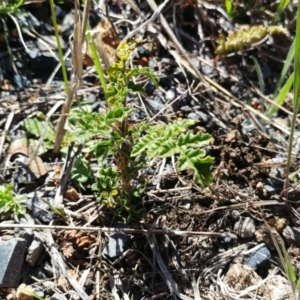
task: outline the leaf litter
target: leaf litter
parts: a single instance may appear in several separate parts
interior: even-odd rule
[[[29,89],[14,90],[6,84],[1,90],[2,136],[6,135],[1,155],[1,184],[12,182],[16,193],[30,197],[26,217],[1,216],[1,228],[15,228],[14,232],[5,237],[23,236],[27,226],[42,234],[45,251],[37,265],[30,268],[25,258],[19,288],[0,288],[3,299],[23,299],[21,293],[31,293],[44,299],[226,299],[292,299],[292,293],[271,238],[271,233],[286,244],[298,277],[299,273],[298,248],[293,237],[299,226],[298,202],[287,204],[281,196],[283,185],[289,114],[292,103],[286,103],[276,116],[280,123],[267,118],[263,113],[274,89],[291,42],[287,35],[267,36],[256,45],[230,54],[216,55],[216,38],[219,32],[225,34],[232,29],[237,29],[241,19],[257,24],[271,24],[275,9],[274,5],[265,4],[266,10],[250,7],[251,17],[247,16],[247,9],[242,6],[230,22],[221,1],[197,3],[192,1],[175,3],[173,7],[168,3],[158,19],[153,18],[147,27],[134,22],[140,19],[132,12],[137,10],[128,0],[123,6],[118,1],[110,3],[116,11],[110,15],[121,37],[127,35],[136,28],[151,41],[152,49],[149,53],[141,45],[132,58],[153,65],[160,78],[159,88],[141,98],[131,96],[130,105],[138,110],[134,123],[148,116],[156,124],[189,118],[198,120],[191,128],[195,134],[211,134],[214,140],[205,147],[206,153],[214,158],[213,183],[203,189],[193,183],[193,171],[178,168],[178,158],[174,152],[172,157],[161,160],[154,156],[145,174],[147,180],[143,194],[137,197],[137,207],[145,210],[141,218],[126,223],[115,215],[114,211],[95,201],[97,196],[92,190],[87,176],[78,183],[71,174],[74,169],[86,174],[84,163],[80,168],[76,163],[81,154],[90,163],[92,175],[98,169],[97,164],[84,148],[76,154],[69,145],[65,145],[67,156],[55,159],[50,150],[54,145],[50,123],[57,123],[58,107],[53,111],[57,99],[64,99],[64,86],[58,82],[52,82],[48,91],[41,85],[34,85]],[[113,260],[101,254],[103,249],[110,244],[110,235],[115,232],[132,236],[126,250]],[[99,87],[87,81],[76,93],[96,109],[105,109]],[[247,259],[265,244],[272,256],[256,269],[245,264]],[[299,162],[296,155],[292,166],[295,176],[289,196],[291,201],[299,199],[298,177]],[[29,157],[35,165],[46,167],[45,171],[35,170],[29,165],[32,176],[18,164],[19,156]],[[153,0],[139,2],[143,20],[158,7]],[[257,67],[250,56],[256,56],[266,85],[264,96],[260,91]],[[283,15],[282,26],[292,34],[292,16],[288,10]],[[179,97],[172,103],[164,102],[164,94],[174,87]],[[43,143],[32,152],[27,143],[34,135]],[[38,110],[47,116],[47,121],[34,122]],[[6,72],[4,78],[13,82],[13,77]],[[54,214],[41,217],[49,208]],[[150,110],[146,104],[148,100],[155,104]],[[163,110],[155,106],[160,100],[164,106]],[[19,48],[20,56],[27,57]],[[120,20],[128,25],[124,29]],[[21,229],[11,223],[20,224]],[[282,232],[289,232],[288,238]],[[210,69],[204,69],[209,63]]]

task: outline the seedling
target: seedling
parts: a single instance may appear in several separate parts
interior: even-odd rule
[[[14,194],[12,185],[8,184],[3,186],[0,186],[0,213],[5,214],[14,213],[17,215],[21,215],[26,213],[26,210],[24,205],[27,200],[26,196]]]
[[[94,154],[99,164],[99,170],[93,188],[98,194],[97,199],[109,207],[114,208],[116,213],[120,215],[126,211],[128,220],[139,213],[131,200],[134,192],[140,194],[144,186],[145,178],[139,175],[142,168],[146,167],[150,160],[155,156],[163,158],[178,156],[177,170],[193,170],[195,183],[203,187],[213,181],[210,169],[213,163],[213,158],[206,156],[203,147],[208,145],[212,139],[210,135],[201,133],[192,134],[188,128],[196,123],[192,120],[185,120],[167,124],[153,125],[147,122],[130,127],[128,121],[134,112],[131,108],[127,107],[126,98],[128,94],[144,93],[142,86],[133,82],[133,77],[138,76],[147,77],[157,85],[158,79],[151,68],[136,66],[129,68],[127,62],[129,56],[139,42],[134,41],[130,43],[124,42],[118,47],[116,54],[117,60],[107,71],[107,113],[91,113],[84,110],[78,110],[71,114],[69,121],[71,126],[82,143],[86,145],[86,150]]]

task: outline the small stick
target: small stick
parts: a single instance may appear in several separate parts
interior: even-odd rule
[[[93,227],[72,226],[50,225],[41,225],[19,224],[4,224],[0,224],[0,229],[11,228],[30,228],[37,229],[60,230],[70,230],[93,231],[98,231],[110,233],[138,234],[152,234],[159,235],[182,236],[184,237],[189,236],[204,236],[220,238],[230,237],[233,238],[237,238],[235,234],[228,232],[221,233],[211,232],[186,231],[173,230],[163,229],[141,229],[125,228]]]

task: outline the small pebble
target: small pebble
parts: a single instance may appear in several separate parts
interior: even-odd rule
[[[244,264],[248,265],[254,269],[256,270],[257,269],[262,266],[271,258],[271,254],[267,247],[260,247],[256,252],[252,253],[250,257],[249,258],[245,260]]]
[[[153,60],[149,60],[148,65],[150,68],[155,69],[157,68],[157,64],[156,61]]]
[[[236,222],[234,226],[234,232],[242,238],[251,238],[254,236],[255,230],[255,225],[254,220],[249,217],[240,217],[239,221]]]
[[[262,182],[258,182],[256,186],[257,191],[262,192],[264,187]]]
[[[176,95],[176,90],[174,89],[169,89],[165,94],[165,100],[168,101],[173,101],[175,99]]]
[[[146,83],[144,90],[145,88],[145,91],[148,95],[152,95],[156,88],[156,87],[150,80],[148,83],[147,81],[147,85]]]
[[[198,117],[197,113],[193,112],[192,112],[187,115],[187,119],[198,120]]]

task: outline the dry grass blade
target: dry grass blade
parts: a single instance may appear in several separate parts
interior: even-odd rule
[[[116,300],[120,299],[118,294],[118,290],[122,293],[123,297],[121,298],[125,300],[130,300],[129,296],[128,295],[124,290],[122,282],[119,275],[115,270],[113,275],[109,275],[110,282],[112,290],[112,294],[113,294]]]
[[[194,73],[198,79],[202,81],[205,86],[207,87],[207,91],[211,100],[215,102],[215,99],[211,91],[211,87],[208,84],[204,77],[199,71],[195,65],[193,64],[186,51],[183,47],[179,42],[168,23],[164,17],[162,14],[160,17],[161,23],[163,27],[175,45],[176,48],[180,53],[183,57],[179,58],[183,65],[185,59],[187,63],[184,65],[189,65],[189,66],[194,72]],[[156,11],[158,7],[157,6],[154,0],[146,0],[153,11]],[[218,106],[216,102],[217,108]]]
[[[0,161],[1,159],[3,148],[3,146],[5,141],[5,137],[9,129],[14,116],[14,112],[10,112],[10,113],[6,121],[5,127],[0,140]]]
[[[69,273],[67,269],[67,267],[61,255],[57,249],[55,245],[55,244],[54,240],[50,231],[48,231],[45,239],[49,254],[52,259],[53,263],[54,264],[55,264],[63,275],[69,282],[70,284],[79,295],[81,299],[86,300],[90,300],[89,296],[86,293],[82,288],[78,282]]]
[[[186,296],[181,293],[178,289],[177,285],[173,279],[166,266],[159,252],[158,251],[158,247],[156,237],[153,235],[148,235],[147,238],[149,244],[153,252],[155,258],[159,266],[161,271],[161,275],[165,280],[174,299],[177,297],[183,300],[192,300],[192,298]]]
[[[92,227],[76,226],[42,225],[15,224],[0,224],[0,228],[29,228],[40,229],[63,230],[73,230],[92,231],[96,231],[110,233],[116,233],[141,234],[151,234],[160,235],[179,236],[183,237],[192,236],[205,236],[219,238],[224,238],[229,237],[235,239],[237,238],[235,234],[228,232],[221,233],[209,232],[187,231],[174,230],[154,229],[141,229],[125,228],[119,229],[121,228],[103,227]]]
[[[82,25],[77,1],[74,2],[75,8],[74,35],[73,45],[72,52],[72,69],[70,89],[63,107],[61,116],[57,125],[56,136],[55,140],[54,153],[58,153],[63,140],[65,135],[65,131],[64,127],[69,113],[74,96],[77,97],[77,89],[80,89],[82,87],[83,69],[83,62],[82,43],[85,32],[82,32],[86,25]],[[88,16],[83,16],[85,23]],[[88,9],[86,9],[84,14],[88,15]]]
[[[65,192],[67,187],[67,183],[71,172],[73,167],[81,152],[84,145],[80,145],[73,156],[72,158],[71,156],[74,144],[71,144],[68,149],[67,155],[64,166],[63,171],[62,177],[60,180],[60,184],[56,192],[56,194],[53,203],[56,206],[60,205],[63,201],[63,196],[62,196]]]

